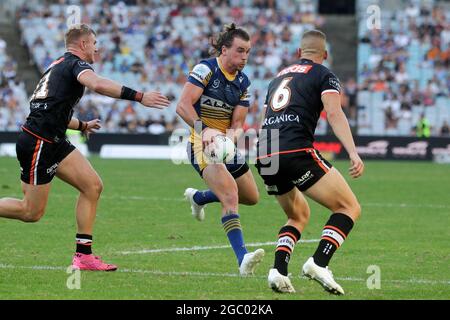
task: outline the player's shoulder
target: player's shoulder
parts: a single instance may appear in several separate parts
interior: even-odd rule
[[[236,77],[239,83],[240,87],[244,89],[249,87],[251,83],[251,82],[248,76],[242,71],[238,71],[238,73]]]
[[[196,69],[201,69],[205,71],[203,72],[215,72],[218,66],[218,65],[215,58],[210,58],[208,59],[203,59],[193,68]]]
[[[317,63],[313,63],[313,66],[312,71],[316,72],[317,74],[322,75],[324,76],[329,74],[333,74],[333,73],[329,68],[322,64]]]
[[[203,60],[202,60],[194,66],[190,73],[190,76],[206,85],[206,84],[209,80],[213,74],[214,70],[215,70],[213,65],[211,59],[205,59]]]
[[[83,60],[79,57],[69,52],[66,52],[64,55],[65,61],[71,65],[69,66],[75,67],[88,68],[93,69],[93,67],[87,62]]]

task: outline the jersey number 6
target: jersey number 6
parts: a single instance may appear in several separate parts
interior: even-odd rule
[[[293,79],[293,77],[289,77],[282,80],[282,81],[275,91],[271,101],[270,105],[272,109],[273,110],[277,112],[283,109],[287,106],[290,101],[291,95],[291,90],[288,86],[289,82]]]

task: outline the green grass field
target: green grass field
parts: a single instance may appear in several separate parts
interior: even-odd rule
[[[76,231],[74,213],[77,192],[57,179],[54,180],[46,215],[36,224],[0,219],[0,299],[238,299],[242,300],[271,299],[450,299],[450,166],[427,163],[399,162],[366,162],[366,173],[361,179],[350,182],[362,205],[362,216],[344,245],[335,255],[330,265],[335,277],[345,290],[347,295],[340,297],[330,296],[317,284],[299,276],[300,267],[315,250],[317,241],[298,244],[289,265],[297,294],[283,295],[273,293],[267,286],[266,275],[273,262],[274,245],[265,245],[266,257],[254,277],[244,278],[237,277],[237,264],[230,248],[177,251],[166,249],[220,246],[229,244],[220,224],[219,204],[208,205],[206,221],[199,223],[191,217],[189,205],[183,199],[184,189],[189,186],[203,188],[204,184],[190,165],[173,165],[170,161],[106,160],[92,158],[92,163],[102,178],[105,186],[99,207],[94,238],[94,252],[102,256],[106,261],[118,264],[119,270],[113,273],[81,272],[81,290],[71,290],[65,285],[70,274],[66,273],[75,247],[74,239]],[[279,229],[285,222],[284,215],[274,200],[265,193],[260,176],[255,176],[261,191],[261,203],[252,207],[241,206],[239,210],[247,244],[275,241]],[[21,197],[18,162],[11,158],[0,158],[0,197]],[[320,238],[322,228],[330,213],[310,201],[312,214],[310,222],[301,239],[313,240]],[[366,272],[370,265],[379,266],[381,273],[381,288],[370,290],[365,283],[370,274]],[[347,177],[347,163],[335,161],[335,165]],[[135,251],[152,249],[157,251],[141,253]]]

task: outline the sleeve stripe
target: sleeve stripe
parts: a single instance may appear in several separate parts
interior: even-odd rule
[[[329,90],[325,90],[320,94],[323,95],[329,93],[341,94],[340,93],[338,90],[330,89]]]
[[[82,71],[78,74],[77,79],[78,81],[79,79],[79,77],[84,73],[87,71],[92,71],[92,69],[86,69]]]

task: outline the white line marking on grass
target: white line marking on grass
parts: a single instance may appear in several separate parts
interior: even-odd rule
[[[216,249],[227,249],[232,247],[229,245],[221,245],[219,246],[202,246],[171,248],[151,249],[147,249],[131,251],[123,251],[118,253],[125,255],[132,254],[136,254],[159,253],[166,252],[189,251],[211,250]],[[252,243],[246,244],[246,247],[272,246],[277,244],[277,242],[263,242],[261,243]],[[300,240],[299,243],[315,243],[320,241],[320,239],[309,239],[305,240]]]
[[[203,272],[181,271],[164,271],[156,270],[134,269],[119,269],[115,272],[122,273],[147,274],[165,276],[180,276],[203,277],[217,277],[221,278],[225,277],[234,278],[242,277],[237,273],[225,273]],[[437,284],[450,285],[450,280],[438,280],[416,279],[409,279],[403,280],[393,279],[381,280],[387,283],[399,283],[433,285]],[[16,266],[8,264],[0,264],[0,269],[19,269],[45,271],[62,271],[66,272],[67,267],[53,266]],[[339,281],[360,282],[366,282],[367,279],[362,278],[344,277],[336,277],[335,279]],[[266,280],[267,276],[265,275],[257,275],[249,277],[250,278],[262,279]],[[298,276],[302,279],[307,280],[308,278],[302,276]]]
[[[386,207],[391,208],[389,207],[402,208],[423,208],[442,209],[449,209],[450,205],[438,204],[417,204],[397,203],[363,203],[362,206],[365,207]]]

